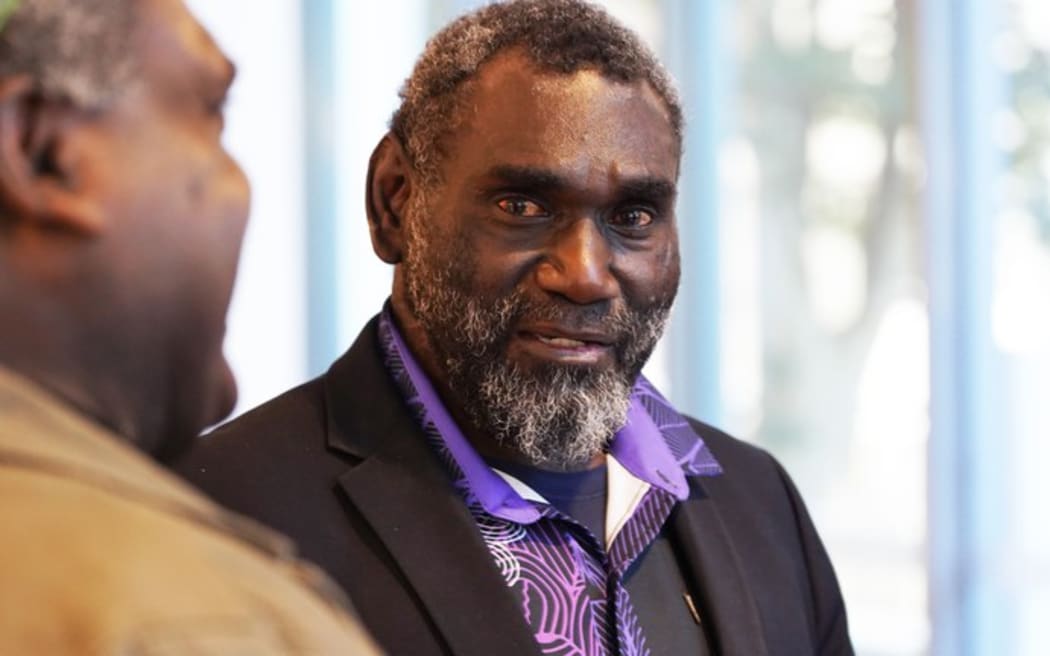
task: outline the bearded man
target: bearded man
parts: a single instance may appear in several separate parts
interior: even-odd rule
[[[682,139],[682,110],[667,75],[640,41],[598,8],[572,0],[521,0],[488,6],[451,23],[430,42],[402,91],[402,103],[372,157],[367,182],[367,209],[374,251],[396,269],[390,303],[325,375],[283,395],[203,440],[181,471],[218,498],[297,537],[307,555],[327,568],[355,600],[364,622],[384,648],[395,654],[852,654],[841,596],[825,552],[790,481],[769,455],[677,413],[640,373],[664,326],[679,283],[679,258],[674,209]]]

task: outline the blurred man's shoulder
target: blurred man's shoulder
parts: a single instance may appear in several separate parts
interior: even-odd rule
[[[327,653],[325,649],[360,637],[341,615],[337,593],[318,584],[328,580],[294,560],[288,541],[220,509],[129,446],[59,406],[51,415],[30,410],[0,415],[0,518],[10,528],[0,545],[0,653],[193,653]]]

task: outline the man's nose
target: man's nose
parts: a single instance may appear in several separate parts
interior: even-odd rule
[[[552,236],[545,258],[538,266],[536,272],[537,283],[543,290],[560,295],[575,303],[583,305],[613,299],[619,294],[619,285],[612,271],[613,251],[595,220],[588,218],[581,218],[568,225]]]

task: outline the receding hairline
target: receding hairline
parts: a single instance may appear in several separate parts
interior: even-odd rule
[[[436,181],[443,157],[441,143],[457,122],[457,111],[464,101],[463,88],[472,84],[485,64],[509,49],[519,48],[540,70],[569,75],[583,69],[595,69],[607,80],[629,83],[644,79],[661,99],[670,119],[673,136],[681,152],[684,118],[676,85],[653,51],[636,33],[599,6],[585,0],[507,0],[488,4],[458,17],[434,35],[427,43],[400,91],[401,102],[391,118],[391,131],[403,145],[412,168],[424,179]]]
[[[660,105],[670,125],[674,123],[672,108],[667,99],[663,97],[651,79],[646,75],[630,76],[619,76],[603,69],[599,64],[590,62],[582,64],[577,68],[567,71],[544,63],[536,59],[523,44],[514,44],[493,52],[489,57],[482,61],[474,72],[465,78],[449,93],[453,95],[464,95],[468,87],[475,86],[482,77],[494,66],[500,63],[516,60],[520,65],[521,69],[538,77],[556,78],[571,78],[580,74],[591,73],[610,83],[627,87],[634,86],[644,87]]]
[[[465,79],[452,93],[458,100],[453,115],[452,127],[442,135],[446,138],[459,127],[457,120],[465,105],[470,104],[473,94],[477,94],[479,85],[487,74],[490,78],[494,66],[502,64],[517,65],[525,74],[538,78],[534,86],[542,86],[547,81],[561,81],[570,80],[580,75],[591,74],[612,85],[627,88],[633,88],[643,93],[658,107],[670,133],[677,136],[673,113],[666,98],[661,95],[650,79],[645,76],[627,78],[609,74],[598,65],[587,63],[572,71],[564,71],[552,66],[547,66],[533,58],[525,47],[514,45],[495,52],[478,66],[474,74]]]
[[[478,91],[478,85],[494,66],[504,62],[517,60],[522,70],[537,77],[555,79],[568,79],[584,73],[591,73],[612,84],[627,87],[636,87],[644,91],[659,108],[677,148],[676,158],[682,158],[682,123],[680,115],[677,119],[672,100],[666,97],[649,75],[642,74],[633,76],[617,75],[611,71],[603,69],[599,63],[587,62],[575,69],[566,71],[554,65],[549,65],[536,58],[524,43],[512,43],[494,51],[478,63],[475,69],[463,77],[452,87],[431,98],[435,100],[441,97],[452,101],[453,108],[449,116],[449,122],[437,133],[436,142],[437,150],[442,152],[439,162],[449,156],[444,150],[444,145],[462,126],[463,113],[471,101],[472,96]],[[404,148],[408,147],[404,135],[400,134],[398,120],[399,108],[391,119],[389,132]]]

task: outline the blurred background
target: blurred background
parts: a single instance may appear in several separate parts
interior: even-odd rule
[[[650,42],[680,83],[689,121],[679,212],[685,274],[672,328],[647,371],[682,409],[776,453],[801,487],[841,578],[857,651],[865,656],[1050,655],[1050,360],[1050,1],[1032,0],[611,0],[602,3]],[[367,158],[397,103],[396,92],[429,35],[452,17],[478,3],[452,0],[386,0],[380,4],[339,0],[189,0],[190,5],[241,67],[231,98],[226,139],[254,184],[254,208],[230,320],[228,350],[241,384],[240,412],[325,369],[382,305],[392,274],[371,252],[362,205]]]

